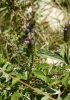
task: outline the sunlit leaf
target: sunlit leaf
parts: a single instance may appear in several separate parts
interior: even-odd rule
[[[59,95],[57,99],[58,100],[62,100],[62,99]]]
[[[40,77],[44,77],[44,73],[40,70],[34,70],[33,73],[35,76]]]
[[[20,79],[13,79],[12,81],[12,85],[16,84]]]
[[[65,98],[64,100],[70,100],[70,92]]]
[[[69,74],[68,72],[66,75],[62,80],[62,84],[66,87],[68,86]]]
[[[19,100],[19,94],[20,93],[16,92],[11,96],[11,100]]]
[[[52,85],[55,85],[60,83],[62,81],[60,80],[54,80],[56,81],[52,82]]]
[[[46,63],[41,63],[43,64],[36,65],[35,68],[43,68],[41,69],[46,68],[50,67],[50,65]]]
[[[42,57],[40,58],[44,58],[51,57],[49,58],[55,59],[59,61],[64,62],[64,59],[60,56],[59,56],[56,54],[49,51],[45,49],[40,49],[42,50],[37,51],[37,56]]]
[[[0,100],[3,100],[2,97],[3,96],[0,96]]]
[[[18,72],[12,72],[11,75],[15,75],[14,76],[21,79],[22,78],[23,78],[22,74]]]
[[[49,93],[53,95],[54,94],[60,94],[60,90],[57,90],[50,87],[46,87],[45,90],[45,92]]]
[[[40,99],[42,100],[49,100],[49,97],[47,96],[45,96]]]
[[[7,66],[11,64],[8,62],[3,66],[3,70],[6,70]]]
[[[15,72],[17,73],[12,73],[12,75],[15,75],[15,79],[12,79],[12,85],[16,84],[19,80],[23,78],[22,74]]]
[[[0,12],[4,11],[4,9],[5,11],[7,7],[2,7],[4,8],[0,8]]]
[[[4,84],[0,83],[0,87],[3,87],[3,85]]]
[[[9,75],[8,75],[5,73],[2,74],[4,75],[0,76],[6,78],[6,82],[9,81],[10,78]]]
[[[37,77],[43,80],[44,81],[46,81],[46,76],[44,76],[44,73],[40,70],[33,70],[33,74]]]

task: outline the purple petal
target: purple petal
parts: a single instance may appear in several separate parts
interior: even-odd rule
[[[24,29],[28,32],[29,32],[29,29],[27,28]]]
[[[67,31],[67,28],[63,28],[64,31]]]
[[[34,28],[33,27],[32,32],[34,32]]]
[[[31,44],[34,44],[34,40],[31,40]]]
[[[27,40],[26,41],[25,39],[25,43],[28,44],[31,42]]]
[[[29,38],[34,38],[34,33],[30,33],[32,34],[28,34],[28,38],[31,39]]]
[[[70,21],[68,21],[68,25],[70,25]]]
[[[29,23],[25,25],[27,26],[25,27],[29,27]]]
[[[28,34],[28,35],[29,40],[32,36],[31,34]]]
[[[32,38],[34,38],[34,33],[31,34]]]

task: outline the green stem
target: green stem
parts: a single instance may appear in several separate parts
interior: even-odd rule
[[[67,57],[68,59],[69,51],[69,45],[67,43]]]
[[[67,42],[65,45],[65,59],[67,63],[68,65],[69,63],[68,57],[69,53],[69,46]]]
[[[33,54],[31,55],[32,57],[31,56],[32,60],[30,65],[30,69],[28,75],[27,80],[29,80],[32,70],[33,62],[33,58],[34,58]]]

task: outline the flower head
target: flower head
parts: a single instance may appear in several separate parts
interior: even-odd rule
[[[68,21],[68,25],[70,25],[70,21]]]
[[[30,31],[26,26],[25,30],[28,32]]]
[[[29,23],[25,25],[27,26],[25,27],[29,27]]]
[[[28,34],[28,37],[29,39],[34,38],[34,33],[30,33],[32,34]]]
[[[32,32],[34,32],[34,28],[32,28]]]
[[[28,44],[31,42],[29,40],[25,40],[25,43]]]
[[[31,44],[34,44],[34,40],[31,40]]]
[[[26,44],[34,44],[34,33],[30,33],[32,34],[28,34],[28,36],[25,41]]]
[[[31,33],[31,37],[34,38],[34,33]]]
[[[64,31],[67,31],[67,28],[63,28]]]

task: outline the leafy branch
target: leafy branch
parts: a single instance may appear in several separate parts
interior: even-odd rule
[[[26,83],[22,81],[17,78],[16,78],[13,76],[7,73],[2,70],[0,70],[0,72],[2,72],[6,74],[11,78],[17,80],[18,80],[18,82],[28,87],[39,94],[40,94],[47,97],[52,100],[56,100],[50,96],[50,95],[44,92],[37,88],[35,88]]]

